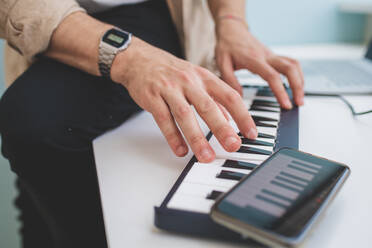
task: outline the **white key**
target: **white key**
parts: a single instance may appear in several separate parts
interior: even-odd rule
[[[217,185],[212,185],[214,186],[209,185],[205,185],[195,184],[187,182],[186,182],[181,183],[181,184],[177,190],[176,194],[183,194],[198,197],[205,198],[214,190],[224,192],[225,192],[230,189],[228,188]]]
[[[257,92],[257,88],[247,88],[243,87],[243,99],[252,99],[256,97]]]
[[[192,168],[184,179],[184,182],[186,182],[195,184],[208,185],[212,186],[217,185],[223,187],[230,188],[235,185],[237,181],[224,179],[217,178],[217,175],[221,172],[221,168],[215,167],[207,168],[209,167],[204,167],[199,166],[199,167]]]
[[[267,96],[255,96],[254,99],[260,100],[264,100],[277,102],[276,98],[275,97]]]
[[[218,166],[217,165],[213,165],[213,170],[217,171],[216,172],[215,174],[218,174],[220,171],[225,170],[247,174],[249,174],[250,171],[249,170],[234,168],[222,167],[223,163]],[[195,163],[190,171],[194,169],[192,168],[200,168],[200,167],[204,169],[205,167],[209,165],[210,164],[200,163]],[[227,160],[222,160],[225,161]],[[210,169],[212,168],[207,168]]]
[[[251,144],[244,145],[246,144],[242,144],[242,146],[249,147],[251,147],[260,149],[265,150],[271,152],[273,152],[273,147],[267,146],[249,145]]]
[[[259,111],[253,110],[249,110],[249,113],[252,115],[260,116],[265,117],[271,118],[275,119],[279,121],[280,119],[280,113],[268,112]]]
[[[264,127],[258,126],[257,125],[257,130],[260,134],[261,133],[272,135],[276,137],[277,133],[277,128]]]
[[[216,157],[222,159],[245,160],[243,161],[245,161],[249,160],[261,162],[267,158],[268,157],[267,155],[253,154],[244,153],[232,152],[232,153],[225,151],[223,147],[219,144],[215,136],[211,136],[210,143],[216,154]]]
[[[192,196],[185,194],[174,194],[173,196],[167,205],[168,208],[183,210],[202,213],[209,213],[211,208],[215,201],[200,197]]]
[[[261,109],[263,109],[272,111],[276,111],[280,112],[280,108],[279,107],[275,107],[261,106],[257,106]]]

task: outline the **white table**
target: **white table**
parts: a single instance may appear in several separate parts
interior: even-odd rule
[[[154,225],[154,214],[153,207],[160,204],[191,157],[191,153],[184,158],[175,158],[149,113],[141,113],[118,128],[94,140],[94,149],[101,195],[105,225],[108,242],[111,248],[128,247],[196,247],[200,248],[209,247],[247,247],[240,244],[236,244],[181,235],[177,235],[159,230]],[[352,171],[351,176],[342,190],[328,210],[324,218],[304,245],[304,247],[372,247],[371,230],[372,216],[372,161],[372,115],[353,118],[348,108],[339,99],[331,98],[305,97],[305,106],[300,109],[300,149],[312,153],[348,164]],[[279,53],[289,55],[299,58],[313,58],[317,57],[330,58],[353,58],[360,57],[363,53],[363,49],[358,46],[336,45],[319,45],[317,46],[287,47],[274,48]],[[372,106],[372,96],[351,98],[361,109]]]

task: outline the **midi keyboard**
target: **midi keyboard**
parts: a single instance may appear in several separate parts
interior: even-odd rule
[[[209,211],[216,198],[231,188],[243,177],[251,172],[257,166],[274,152],[283,147],[289,147],[298,149],[298,131],[299,127],[298,116],[298,108],[294,107],[291,111],[281,109],[269,87],[243,87],[243,100],[256,124],[258,132],[258,138],[254,140],[247,139],[241,135],[234,121],[229,121],[242,140],[242,145],[237,152],[230,153],[225,151],[211,132],[206,136],[216,153],[216,160],[208,164],[199,163],[194,155],[191,159],[160,206],[155,208],[155,224],[158,228],[170,231],[212,238],[247,242],[253,244],[260,245],[249,239],[245,239],[238,234],[213,222],[209,215]],[[287,93],[291,96],[291,92],[288,88]]]

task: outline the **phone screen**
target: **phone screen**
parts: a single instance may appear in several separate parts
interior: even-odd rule
[[[335,162],[313,156],[309,154],[290,149],[281,149],[268,159],[241,182],[218,203],[217,209],[224,214],[247,224],[288,237],[294,237],[299,235],[307,224],[309,220],[319,208],[329,193],[348,169],[346,166]]]

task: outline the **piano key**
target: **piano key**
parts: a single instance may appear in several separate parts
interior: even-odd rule
[[[272,153],[274,148],[273,146],[268,146],[252,145],[242,144],[241,147],[248,147],[262,150]]]
[[[275,140],[275,136],[267,134],[261,133],[259,131],[258,136],[258,140],[259,138],[263,139],[267,140],[265,139],[270,139]],[[237,135],[241,137],[245,137],[240,133],[242,132],[238,132]]]
[[[251,101],[251,107],[256,107],[271,108],[280,111],[281,109],[282,108],[278,105],[280,104],[276,102],[270,103],[273,101],[258,99],[253,99],[255,100]]]
[[[256,94],[256,96],[274,96],[273,92],[268,88],[262,88],[258,90]]]
[[[265,107],[261,106],[251,105],[250,109],[248,110],[253,111],[269,112],[272,113],[280,113],[280,109],[276,108],[269,107]]]
[[[249,113],[252,115],[254,115],[266,117],[275,119],[280,120],[280,113],[272,112],[259,111],[253,110],[249,110]]]
[[[217,178],[231,180],[240,181],[246,174],[247,176],[247,174],[236,172],[224,170],[222,170],[217,176]]]
[[[273,96],[256,96],[255,95],[254,100],[261,100],[272,101],[276,101],[276,98]]]
[[[216,158],[223,159],[227,159],[243,161],[256,162],[261,162],[267,159],[268,155],[256,154],[243,153],[235,152],[229,152],[225,151],[223,147],[219,144],[215,136],[211,136],[210,143],[216,154]]]
[[[251,88],[253,87],[247,88],[249,87],[243,87],[243,99],[252,99],[256,96],[257,92],[257,88]]]
[[[209,213],[211,208],[215,201],[200,197],[193,196],[182,194],[174,194],[173,196],[167,205],[168,208],[183,210],[201,213],[207,214]]]
[[[231,181],[227,180],[216,178],[216,175],[220,173],[223,169],[220,165],[219,167],[213,166],[209,167],[204,164],[199,163],[195,163],[191,170],[188,173],[184,179],[184,182],[208,186],[218,186],[226,188],[224,189],[229,189],[235,185],[235,182],[230,180]],[[231,169],[231,171],[243,173],[247,173],[247,170],[237,169]]]
[[[279,120],[277,119],[271,118],[260,116],[252,115],[254,116],[251,116],[253,120],[257,121],[261,121],[274,122],[279,122]]]
[[[254,140],[253,140],[246,138],[241,138],[242,142],[242,144],[256,145],[261,146],[269,146],[273,147],[274,145],[274,144],[266,141],[256,140],[258,139]]]
[[[252,105],[266,106],[271,107],[276,107],[280,108],[280,104],[276,101],[265,100],[261,99],[255,99],[252,101]]]
[[[243,146],[236,152],[241,153],[257,154],[264,155],[271,155],[272,153],[273,152],[267,151],[268,150],[252,147],[247,146]]]
[[[221,166],[228,168],[233,168],[249,170],[253,170],[259,164],[255,163],[248,162],[233,160],[226,160],[224,164]]]
[[[216,200],[219,196],[223,194],[224,192],[213,190],[212,192],[208,194],[206,198],[210,200]]]
[[[277,129],[276,128],[264,127],[258,126],[256,127],[258,132],[261,133],[262,133],[274,136],[276,137],[277,131]]]
[[[258,138],[264,138],[271,139],[275,139],[275,136],[273,135],[263,133],[259,132],[258,133]]]
[[[256,126],[267,127],[277,128],[277,125],[271,124],[266,122],[260,121],[255,121]]]
[[[222,192],[226,192],[229,188],[220,186],[218,185],[205,185],[194,183],[187,182],[183,181],[178,188],[176,192],[178,194],[182,194],[204,198],[211,192],[213,191],[213,190]],[[215,175],[211,175],[211,177],[215,177]]]

